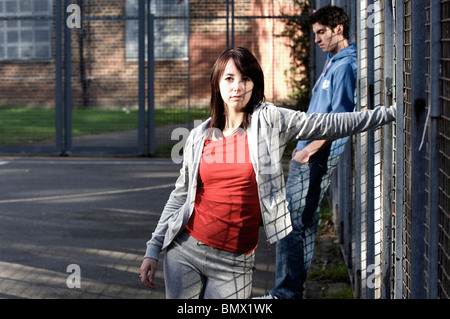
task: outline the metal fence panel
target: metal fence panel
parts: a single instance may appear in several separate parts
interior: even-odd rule
[[[365,298],[449,298],[449,225],[448,166],[449,153],[448,114],[448,63],[450,2],[446,0],[439,2],[374,0],[353,2],[351,13],[356,7],[356,32],[360,54],[358,66],[359,78],[358,89],[360,107],[370,105],[372,97],[375,105],[396,102],[398,114],[396,122],[375,132],[374,139],[370,142],[370,134],[360,134],[353,139],[352,156],[346,155],[346,161],[354,164],[350,172],[343,174],[339,172],[330,190],[332,197],[332,206],[338,214],[341,247],[350,271],[355,296]],[[344,207],[353,207],[353,211],[344,211],[339,187],[350,180],[354,181],[352,203]],[[380,24],[380,28],[367,22],[374,17]],[[371,259],[380,272],[369,270]],[[370,16],[377,10],[381,12],[379,16]],[[374,58],[369,58],[371,50],[375,51]],[[351,229],[352,236],[344,236]],[[373,176],[371,170],[369,165],[374,165]]]
[[[56,119],[57,111],[55,107],[55,61],[51,58],[55,47],[54,37],[56,33],[56,26],[57,20],[54,19],[52,1],[46,0],[23,2],[1,0],[0,5],[0,81],[1,85],[0,94],[0,150],[19,152],[25,148],[31,148],[38,152],[56,152],[55,144],[56,132]]]
[[[450,133],[449,129],[450,125],[450,46],[450,1],[446,0],[442,0],[441,3],[442,20],[441,25],[442,56],[441,57],[442,70],[440,90],[440,109],[436,108],[433,110],[432,121],[437,124],[439,135],[438,170],[439,181],[433,181],[439,183],[438,210],[438,249],[437,294],[437,298],[446,299],[450,298]],[[434,135],[429,137],[433,139]]]
[[[175,128],[184,127],[183,134],[193,127],[193,121],[207,118],[210,92],[209,78],[212,65],[222,49],[233,46],[246,46],[255,53],[265,73],[266,99],[282,107],[294,104],[286,73],[292,65],[287,39],[280,37],[287,19],[298,18],[292,1],[220,0],[142,0],[12,1],[0,0],[0,153],[69,153],[158,154],[170,155],[174,145],[181,145],[183,135],[172,135]],[[398,116],[396,122],[379,130],[358,135],[352,138],[342,158],[330,189],[332,208],[336,213],[341,247],[348,266],[356,298],[449,298],[450,294],[450,177],[450,1],[374,0],[356,1],[342,0],[331,2],[345,8],[351,17],[351,36],[359,48],[358,71],[359,108],[364,110],[396,101]],[[323,66],[323,54],[313,46],[311,72],[313,79]],[[331,1],[311,0],[312,8],[319,8]]]
[[[91,0],[61,1],[41,0],[33,2],[37,8],[15,5],[10,1],[0,1],[0,66],[3,72],[0,90],[1,119],[9,123],[15,112],[27,112],[30,120],[25,119],[15,128],[1,135],[0,147],[8,146],[10,151],[31,152],[43,150],[27,147],[47,145],[66,154],[79,153],[170,154],[172,147],[181,142],[178,136],[171,137],[175,128],[181,127],[189,129],[193,127],[193,120],[207,118],[210,92],[209,77],[212,66],[220,51],[232,46],[246,46],[254,52],[265,71],[266,99],[279,105],[295,104],[285,72],[293,65],[287,39],[280,36],[287,20],[298,14],[291,1],[222,0],[129,0],[95,1]],[[36,109],[49,122],[36,128],[31,124],[40,118],[30,108]],[[29,41],[34,41],[35,56],[30,58]],[[18,138],[31,130],[29,135]],[[50,52],[44,48],[53,48]],[[59,27],[54,26],[59,21]]]
[[[71,69],[70,83],[71,99],[65,109],[70,109],[71,116],[68,120],[71,124],[71,129],[65,132],[70,137],[66,139],[66,153],[97,153],[114,152],[139,153],[138,124],[141,115],[139,101],[139,76],[141,71],[138,59],[127,55],[127,46],[130,42],[138,47],[138,32],[133,33],[137,37],[129,39],[129,25],[132,20],[138,24],[138,16],[129,13],[128,5],[124,6],[123,1],[85,1],[78,1],[81,17],[81,28],[65,29],[69,34],[66,38],[65,49],[66,70]],[[66,15],[66,20],[71,18]]]

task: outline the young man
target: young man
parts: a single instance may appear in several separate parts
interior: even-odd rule
[[[294,230],[285,238],[277,242],[276,251],[276,273],[275,284],[271,292],[262,298],[277,298],[286,299],[303,298],[304,284],[313,254],[314,242],[318,227],[319,215],[319,205],[329,185],[331,173],[337,164],[338,158],[344,148],[347,138],[335,140],[299,141],[293,155],[286,187],[286,194]],[[348,112],[354,111],[356,102],[357,55],[356,44],[349,44],[349,18],[342,8],[331,6],[326,6],[313,13],[310,17],[310,22],[315,35],[315,41],[322,50],[328,54],[322,74],[314,86],[310,103],[307,113],[325,113]]]

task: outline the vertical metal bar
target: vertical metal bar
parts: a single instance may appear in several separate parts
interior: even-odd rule
[[[361,223],[361,156],[359,156],[361,145],[361,135],[357,133],[356,137],[355,150],[356,154],[355,181],[355,240],[354,274],[355,282],[354,292],[355,298],[359,299],[361,295]],[[357,100],[357,109],[361,111],[361,60],[362,40],[360,22],[356,25],[358,29],[357,34],[357,73],[357,93],[359,98]],[[357,0],[357,21],[361,21],[361,2]]]
[[[64,56],[65,68],[65,93],[64,116],[64,120],[65,126],[64,130],[65,134],[65,145],[64,154],[68,155],[71,154],[72,148],[72,99],[71,76],[72,59],[71,52],[71,29],[64,23],[64,37],[65,39],[64,44],[65,52]],[[64,11],[65,13],[65,21],[67,21],[69,15],[66,10],[68,1],[65,1]]]
[[[323,53],[323,52],[315,43],[315,36],[313,32],[312,27],[310,32],[311,38],[311,56],[313,57],[312,61],[313,63],[311,66],[311,79],[314,79],[311,82],[311,89],[315,82],[320,76],[323,70],[324,64],[325,64],[327,55]],[[311,13],[318,9],[327,4],[321,3],[324,1],[319,0],[311,1],[311,7],[310,9]]]
[[[403,148],[404,138],[403,134],[404,126],[404,99],[403,94],[404,88],[404,67],[403,63],[404,55],[404,36],[403,32],[404,28],[404,16],[403,0],[396,0],[395,13],[395,29],[396,45],[395,49],[396,63],[396,97],[397,113],[395,127],[396,125],[396,146],[395,169],[396,167],[395,178],[396,189],[395,198],[395,251],[394,297],[401,300],[403,292],[403,273],[402,269],[403,257],[403,220],[404,182],[403,178],[404,174],[404,146]]]
[[[352,211],[351,207],[352,203],[352,194],[351,189],[352,185],[351,181],[352,177],[351,171],[352,167],[351,165],[352,161],[351,156],[352,146],[351,148],[352,139],[349,139],[341,156],[337,170],[338,179],[339,199],[340,207],[338,212],[339,224],[342,234],[342,242],[343,248],[346,253],[346,263],[349,268],[353,269],[352,260],[351,239],[352,215]]]
[[[350,18],[350,38],[352,42],[356,42],[356,36],[358,21],[356,17],[356,5],[354,1],[350,0],[348,0],[348,12],[347,12]]]
[[[383,227],[382,250],[381,261],[382,259],[381,270],[382,281],[381,288],[381,299],[389,299],[391,295],[392,261],[392,188],[392,182],[393,174],[392,170],[393,156],[393,138],[392,125],[386,125],[383,129],[383,164],[383,195]],[[384,78],[385,88],[384,105],[388,106],[392,105],[394,67],[393,62],[394,58],[393,47],[394,42],[393,35],[389,30],[394,30],[392,0],[384,0],[384,55]]]
[[[234,23],[235,17],[234,4],[234,0],[231,0],[231,35],[231,47],[234,48],[235,46],[235,21]]]
[[[362,239],[362,232],[361,221],[362,217],[361,206],[361,165],[362,167],[360,152],[362,142],[361,141],[361,134],[356,134],[356,146],[355,150],[356,154],[356,167],[355,172],[356,176],[355,181],[356,186],[355,189],[355,250],[354,271],[355,283],[356,287],[354,288],[355,298],[359,299],[362,295],[362,275],[361,271],[362,255],[361,251]]]
[[[226,43],[227,49],[230,48],[230,36],[229,19],[230,13],[229,15],[230,7],[230,0],[227,0],[226,3]]]
[[[138,152],[141,154],[145,154],[145,0],[139,0],[138,5],[138,72]]]
[[[412,166],[412,210],[414,213],[412,219],[411,268],[411,297],[421,299],[425,298],[425,260],[423,257],[425,254],[425,228],[426,194],[425,190],[426,184],[426,179],[425,172],[427,168],[425,148],[420,149],[420,145],[422,134],[426,129],[425,125],[426,111],[426,94],[427,86],[425,80],[427,67],[426,58],[426,10],[425,1],[412,1],[412,20],[411,27],[414,35],[412,38],[412,99],[414,106],[411,135],[413,136],[411,144],[412,152],[411,164]]]
[[[61,1],[56,1],[55,4],[55,145],[57,153],[62,154],[63,150],[63,106],[62,67],[63,69],[62,60],[62,48],[63,26],[63,11],[62,13],[63,6]]]
[[[343,208],[343,200],[345,195],[341,185],[345,185],[345,178],[343,166],[347,159],[344,159],[345,155],[345,150],[341,155],[338,163],[334,173],[331,180],[330,187],[333,187],[333,204],[338,203],[333,207],[329,207],[333,212],[337,213],[336,217],[338,232],[339,243],[344,253],[344,257],[347,256],[346,245],[345,246],[346,238],[345,230],[346,224],[345,222],[346,218],[346,212]],[[337,200],[336,197],[336,193],[337,195]],[[347,266],[350,267],[350,265]]]
[[[310,64],[310,83],[315,83],[318,78],[320,73],[318,73],[317,66],[318,63],[316,50],[317,50],[315,43],[315,36],[311,26],[310,31],[310,57],[311,55]],[[317,3],[316,5],[317,0],[315,1],[310,1],[310,13],[314,12],[316,8]],[[310,84],[310,89],[312,89],[313,84]]]
[[[439,1],[434,1],[430,0],[430,34],[431,62],[430,75],[431,79],[430,98],[429,104],[431,117],[430,130],[430,166],[429,215],[429,231],[430,235],[429,242],[429,273],[428,294],[427,298],[435,300],[438,296],[438,248],[439,242],[438,233],[439,189],[439,152],[439,136],[438,119],[440,116],[440,51],[441,25],[441,5]]]
[[[191,72],[190,45],[190,3],[188,0],[187,5],[187,57],[188,61],[187,80],[187,99],[188,97],[187,103],[188,111],[187,126],[190,131],[191,128],[191,98],[190,100],[191,94],[191,80],[190,76]]]
[[[275,82],[276,84],[275,77],[275,68],[271,67],[272,87],[272,97],[273,103],[277,103],[276,97]],[[272,52],[274,52],[274,54],[272,54],[272,62],[271,60],[272,65],[276,65],[275,56],[276,56],[275,45],[275,41],[271,41],[271,44],[270,44]],[[275,29],[275,19],[271,19],[272,26],[271,31],[271,37],[273,40],[276,36]],[[275,7],[274,0],[272,0],[271,5],[271,12],[272,16],[275,16]]]
[[[366,167],[366,201],[367,205],[366,216],[366,269],[372,269],[374,272],[377,266],[375,263],[375,221],[374,202],[375,198],[374,193],[374,174],[375,158],[374,160],[375,153],[374,149],[375,141],[374,130],[367,131],[367,144]],[[368,86],[368,103],[369,109],[373,109],[374,91],[374,86],[373,83]],[[367,299],[375,299],[375,286],[371,285],[366,285]],[[369,67],[368,74],[373,73],[373,68]],[[374,47],[368,44],[369,52]],[[371,35],[367,38],[371,39]],[[373,61],[373,59],[369,59],[369,61]],[[373,268],[368,267],[372,265]],[[367,274],[366,277],[371,274]]]
[[[148,56],[147,63],[147,82],[148,88],[147,97],[148,113],[147,117],[148,137],[147,139],[148,143],[148,152],[151,156],[155,154],[155,119],[154,96],[154,70],[155,66],[154,45],[154,16],[151,12],[150,0],[148,0],[147,5],[147,52]]]
[[[356,247],[357,237],[356,215],[353,204],[356,199],[356,193],[353,192],[354,188],[352,182],[356,184],[357,174],[356,175],[355,156],[354,157],[357,147],[355,138],[351,138],[346,148],[346,166],[346,170],[348,173],[347,187],[348,191],[347,206],[346,205],[348,215],[347,220],[348,224],[346,228],[348,236],[346,246],[348,252],[347,261],[351,271],[352,280],[355,284],[353,288],[356,299],[361,296],[360,289],[355,289],[355,285],[358,287],[360,286],[360,281],[355,272],[359,267],[360,261],[356,261],[359,255],[358,250],[361,247]],[[360,47],[358,42],[359,38],[359,23],[360,14],[358,10],[359,6],[356,1],[351,1],[352,15],[350,18],[351,24],[351,30],[350,35],[354,42],[357,43],[357,54],[360,55],[359,51]],[[357,81],[357,101],[359,101],[359,81]],[[357,59],[357,71],[359,76],[360,68],[359,59]],[[313,44],[315,40],[312,38]]]
[[[367,133],[367,150],[366,173],[366,200],[367,204],[366,217],[366,269],[371,265],[375,266],[375,234],[374,197],[374,167],[375,163],[374,158],[374,131],[370,129]],[[368,97],[367,101],[369,110],[374,108],[374,63],[370,63],[369,61],[374,61],[374,27],[366,27],[367,35],[367,62],[367,73]],[[371,285],[366,285],[367,299],[374,299],[375,295],[375,288]],[[375,5],[373,0],[368,0],[367,5],[371,6]]]

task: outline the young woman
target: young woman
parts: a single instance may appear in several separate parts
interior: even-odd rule
[[[257,245],[259,224],[263,223],[268,242],[273,243],[287,235],[292,229],[290,215],[287,209],[283,172],[280,160],[287,142],[293,139],[333,139],[351,135],[395,120],[395,107],[388,108],[382,107],[370,111],[332,114],[308,114],[277,107],[264,101],[264,76],[259,64],[251,52],[244,48],[232,48],[224,51],[218,58],[213,68],[211,78],[211,118],[192,130],[184,147],[183,162],[179,177],[164,209],[156,228],[147,244],[147,249],[140,270],[142,283],[148,287],[154,289],[154,276],[160,252],[165,249],[164,272],[167,298],[250,298],[252,284],[252,270],[254,263],[254,251]]]

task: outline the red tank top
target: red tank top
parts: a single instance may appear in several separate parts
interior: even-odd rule
[[[261,222],[261,212],[254,169],[249,154],[247,134],[233,134],[221,140],[205,142],[201,162],[199,166],[199,171],[197,191],[193,213],[186,227],[188,233],[198,240],[213,247],[241,254],[250,253],[256,248],[258,240],[259,226]]]

